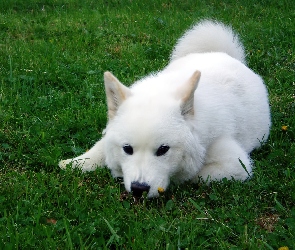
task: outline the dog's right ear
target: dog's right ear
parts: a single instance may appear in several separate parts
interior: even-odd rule
[[[108,109],[108,116],[109,120],[112,120],[116,114],[117,111],[122,102],[128,98],[131,94],[131,93],[130,89],[122,84],[113,74],[109,72],[105,72],[104,75],[104,80],[106,93]]]

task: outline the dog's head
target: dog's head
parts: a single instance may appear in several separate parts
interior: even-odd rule
[[[177,181],[182,181],[193,177],[192,170],[198,149],[195,145],[195,139],[191,129],[190,122],[194,114],[194,92],[200,79],[200,72],[196,71],[189,79],[185,79],[181,85],[177,84],[175,90],[166,83],[159,83],[157,78],[144,79],[143,81],[148,81],[135,84],[133,88],[129,88],[120,83],[117,78],[107,71],[104,76],[108,108],[108,114],[109,120],[105,136],[105,146],[106,162],[115,177],[118,176],[123,176],[126,190],[137,196],[141,196],[142,192],[146,191],[149,197],[153,197],[158,196],[158,188],[167,189],[171,178]]]

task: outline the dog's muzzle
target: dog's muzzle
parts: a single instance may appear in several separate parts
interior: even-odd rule
[[[131,191],[133,195],[133,196],[137,197],[141,197],[143,193],[143,192],[147,192],[148,193],[150,189],[150,186],[146,183],[132,182],[131,185]]]

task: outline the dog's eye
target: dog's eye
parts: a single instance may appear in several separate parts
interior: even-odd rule
[[[129,155],[132,155],[133,154],[133,150],[132,146],[128,145],[130,144],[125,144],[123,147],[124,152]]]
[[[170,148],[168,145],[162,145],[157,149],[156,154],[156,156],[161,156],[167,153]]]

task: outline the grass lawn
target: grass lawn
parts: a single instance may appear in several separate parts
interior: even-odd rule
[[[188,0],[180,1],[136,0],[6,0],[0,2],[0,249],[277,249],[283,245],[295,250],[295,30],[294,1],[214,0],[210,1]],[[103,72],[110,70],[123,82],[129,84],[151,72],[159,70],[167,64],[171,50],[179,37],[190,25],[204,18],[212,18],[231,25],[239,33],[247,52],[248,66],[263,77],[269,91],[273,122],[270,138],[264,146],[252,154],[255,166],[253,178],[245,183],[230,181],[215,182],[208,186],[192,184],[173,186],[160,198],[136,202],[130,197],[121,195],[124,190],[120,180],[114,180],[107,169],[99,169],[90,173],[59,169],[57,165],[59,160],[79,155],[93,145],[101,136],[107,121],[105,96],[103,84]]]

